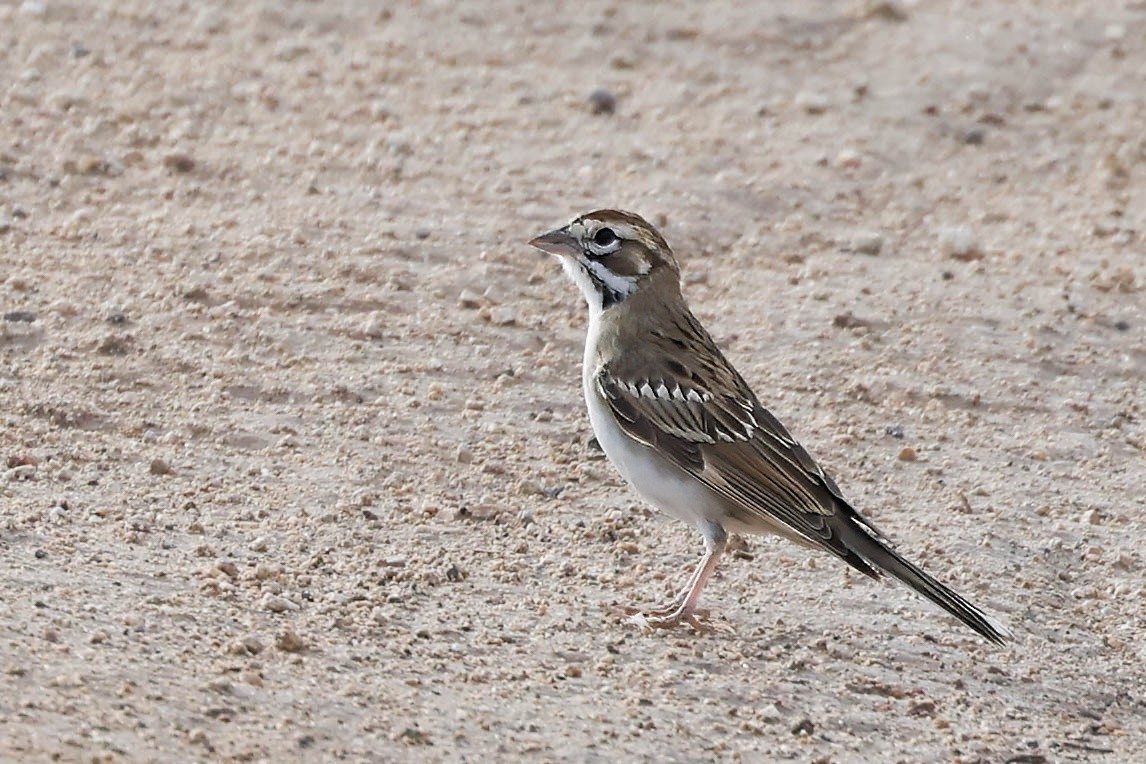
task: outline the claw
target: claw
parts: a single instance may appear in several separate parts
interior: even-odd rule
[[[702,589],[715,568],[724,546],[723,530],[719,528],[720,536],[709,540],[706,553],[698,565],[688,584],[670,605],[661,608],[643,609],[628,607],[621,607],[619,614],[645,630],[674,628],[685,623],[697,633],[710,633],[716,631],[731,631],[730,627],[713,625],[709,619],[709,611],[695,607]]]
[[[618,614],[647,632],[657,629],[671,629],[685,624],[698,634],[709,634],[719,632],[731,633],[732,629],[726,625],[712,622],[709,609],[685,610],[682,606],[676,605],[663,608],[645,609],[630,607],[619,608]]]

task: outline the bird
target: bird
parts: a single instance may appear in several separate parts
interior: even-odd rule
[[[602,450],[629,485],[649,504],[697,529],[704,539],[705,552],[681,593],[666,607],[624,611],[649,629],[687,625],[698,631],[708,631],[707,612],[697,604],[728,543],[729,534],[775,534],[805,546],[826,550],[872,580],[890,575],[941,607],[990,642],[1001,646],[1013,637],[1008,627],[901,555],[883,533],[852,506],[834,480],[760,401],[689,308],[682,294],[680,265],[664,237],[641,216],[620,210],[602,209],[582,215],[566,225],[532,239],[528,244],[557,258],[588,304],[588,325],[582,367],[582,386],[592,430]]]

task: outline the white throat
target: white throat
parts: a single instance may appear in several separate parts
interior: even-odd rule
[[[583,265],[571,257],[563,256],[559,258],[563,269],[580,289],[587,303],[591,321],[599,317],[606,304],[606,294],[602,290],[607,291],[611,298],[609,304],[617,302],[632,294],[637,288],[636,279],[615,274],[598,261],[590,260]]]

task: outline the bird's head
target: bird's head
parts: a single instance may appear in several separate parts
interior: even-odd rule
[[[565,226],[537,237],[530,242],[532,246],[558,257],[564,269],[583,292],[592,312],[600,312],[620,304],[640,290],[648,289],[663,281],[679,287],[680,269],[670,248],[656,229],[641,217],[632,213],[615,210],[598,210],[581,216]]]

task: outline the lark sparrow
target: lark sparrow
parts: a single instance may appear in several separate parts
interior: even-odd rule
[[[991,642],[1001,644],[1011,636],[1005,626],[895,552],[884,535],[851,506],[833,480],[760,402],[691,312],[681,294],[679,266],[664,238],[642,217],[622,211],[600,209],[530,241],[533,246],[556,256],[588,302],[589,323],[583,363],[583,388],[592,427],[603,450],[621,474],[645,500],[672,516],[695,525],[703,536],[707,550],[685,588],[668,608],[633,612],[648,626],[669,627],[684,623],[702,629],[697,602],[726,545],[728,533],[775,533],[800,543],[828,550],[868,577],[893,576],[949,612]]]

